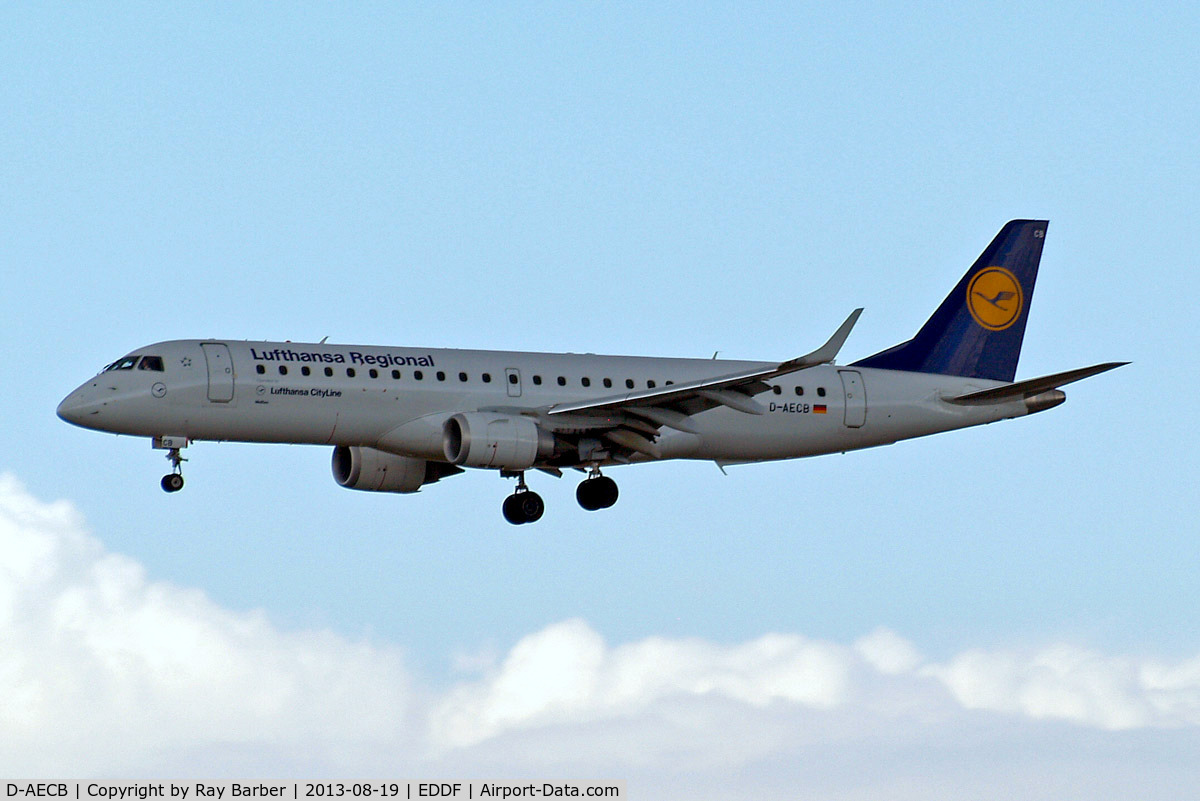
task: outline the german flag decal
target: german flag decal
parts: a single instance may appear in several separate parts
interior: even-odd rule
[[[827,414],[827,406],[822,404],[823,405],[814,405],[813,409],[814,413],[819,414]]]

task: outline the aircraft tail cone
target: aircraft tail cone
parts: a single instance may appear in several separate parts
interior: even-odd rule
[[[1025,398],[1025,403],[1029,414],[1040,412],[1057,406],[1065,402],[1066,396],[1064,392],[1060,390],[1054,389],[1030,396]]]

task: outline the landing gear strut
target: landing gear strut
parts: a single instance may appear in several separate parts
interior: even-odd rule
[[[515,473],[518,483],[513,495],[509,496],[504,502],[502,509],[505,519],[510,523],[516,525],[535,522],[543,516],[545,505],[540,495],[528,489],[524,479],[524,471]]]
[[[155,437],[152,443],[152,448],[169,450],[165,457],[171,462],[172,472],[163,476],[160,483],[163,490],[168,493],[178,492],[185,485],[181,470],[181,464],[188,460],[181,456],[181,448],[187,447],[187,439],[182,437]]]
[[[583,509],[590,511],[608,508],[614,505],[618,498],[618,487],[612,479],[601,475],[598,466],[593,465],[589,473],[589,477],[578,485],[576,493],[577,500]]]

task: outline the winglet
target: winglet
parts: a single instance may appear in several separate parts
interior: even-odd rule
[[[780,374],[805,369],[810,367],[833,362],[864,309],[858,308],[853,311],[826,343],[816,350],[806,355],[784,362],[779,365]]]

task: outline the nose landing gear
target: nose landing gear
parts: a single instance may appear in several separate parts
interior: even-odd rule
[[[152,442],[152,447],[156,449],[163,449],[168,450],[166,457],[172,464],[172,472],[162,477],[160,484],[163,490],[168,493],[178,492],[185,485],[181,470],[181,464],[188,460],[181,456],[180,450],[188,445],[186,437],[165,437],[155,437]]]
[[[541,518],[544,512],[545,505],[540,495],[528,489],[524,479],[524,471],[515,472],[518,483],[513,495],[509,496],[503,503],[502,509],[505,519],[512,524],[517,525],[535,522]]]

